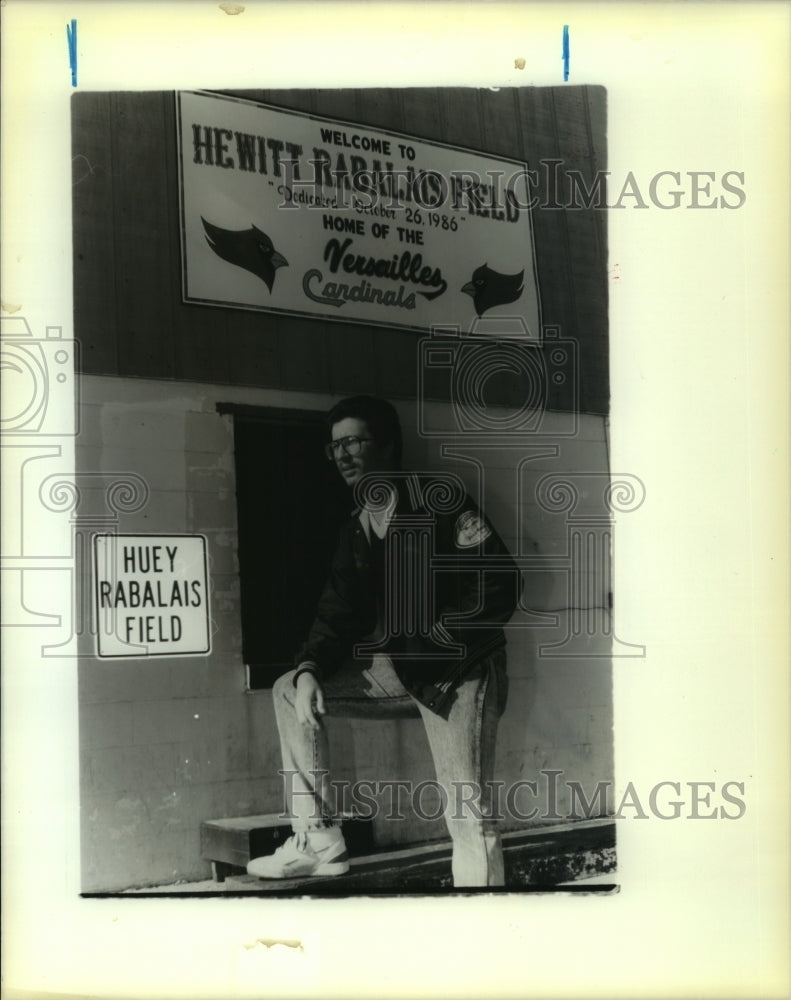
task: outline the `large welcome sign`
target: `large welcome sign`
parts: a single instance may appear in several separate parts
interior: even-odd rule
[[[218,94],[183,92],[177,95],[184,301],[320,317],[327,319],[427,330],[437,326],[456,326],[467,332],[481,318],[520,317],[529,338],[541,339],[527,169],[525,163],[326,118],[298,113]]]

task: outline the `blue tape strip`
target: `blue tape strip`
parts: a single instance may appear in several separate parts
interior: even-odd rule
[[[77,87],[77,23],[76,19],[72,19],[71,24],[66,26],[67,38],[69,53],[69,60],[71,72],[72,87]]]
[[[568,81],[569,75],[570,54],[569,39],[569,29],[568,25],[563,25],[563,50],[562,54],[564,66],[564,82]]]

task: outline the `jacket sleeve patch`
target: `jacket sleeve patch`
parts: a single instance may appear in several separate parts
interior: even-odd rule
[[[479,513],[470,510],[461,514],[458,518],[455,525],[455,542],[457,547],[466,548],[479,545],[493,533]]]

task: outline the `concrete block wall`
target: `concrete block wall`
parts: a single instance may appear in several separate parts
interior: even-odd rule
[[[146,660],[98,660],[93,654],[93,636],[85,636],[79,664],[83,891],[103,891],[208,876],[208,865],[199,858],[199,827],[206,818],[280,811],[282,800],[279,747],[269,691],[248,693],[241,652],[232,417],[216,413],[217,402],[326,410],[336,398],[313,393],[84,375],[81,384],[81,431],[77,441],[77,478],[81,488],[80,513],[107,517],[107,486],[130,472],[144,480],[149,492],[145,503],[116,517],[119,533],[204,534],[208,541],[213,637],[210,656]],[[598,570],[584,594],[594,599],[601,628],[579,637],[574,657],[547,657],[540,646],[560,642],[569,628],[569,572],[552,567],[527,575],[523,605],[508,632],[510,695],[499,736],[496,778],[506,782],[535,778],[543,795],[542,767],[563,770],[557,786],[557,814],[569,812],[567,781],[580,781],[587,791],[612,776],[612,726],[607,600]],[[513,448],[491,448],[480,454],[487,511],[514,552],[563,555],[568,548],[567,513],[549,513],[535,501],[535,485],[547,472],[602,473],[608,471],[604,419],[581,416],[579,435],[571,440],[552,437],[552,414],[545,421],[546,441],[558,454],[530,462],[516,475]],[[330,737],[338,778],[376,777],[430,779],[434,775],[420,719],[381,723],[331,724]],[[456,470],[474,495],[481,485],[479,467],[468,461],[443,459],[439,449],[453,440],[420,438],[414,401],[397,403],[405,430],[405,465]],[[443,821],[424,821],[411,814],[403,823],[374,822],[379,843],[399,843],[446,835]],[[579,501],[600,516],[601,502],[591,495]],[[513,518],[516,495],[525,510],[521,523]],[[541,802],[528,796],[518,801],[527,809]],[[520,826],[518,816],[505,825]]]
[[[81,383],[81,428],[76,453],[77,474],[103,473],[98,487],[84,492],[83,504],[91,501],[96,512],[103,506],[106,485],[130,471],[144,480],[150,492],[141,509],[120,516],[116,530],[131,533],[201,533],[208,542],[213,650],[208,657],[138,660],[99,660],[87,655],[79,660],[83,889],[97,891],[207,876],[209,868],[199,857],[199,828],[205,818],[268,811],[280,803],[279,760],[270,705],[245,697],[246,676],[241,651],[232,421],[214,412],[222,391],[197,385],[85,376]]]

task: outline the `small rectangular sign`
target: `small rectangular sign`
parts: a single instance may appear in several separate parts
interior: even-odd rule
[[[211,651],[206,539],[200,535],[133,535],[107,534],[94,536],[94,586],[97,629],[97,651],[100,658],[123,657],[147,658],[180,655],[204,655]]]

